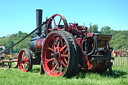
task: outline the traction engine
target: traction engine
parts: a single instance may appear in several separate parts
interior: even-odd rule
[[[30,42],[30,50],[26,48],[20,50],[18,57],[18,66],[21,71],[24,72],[30,71],[32,69],[32,65],[41,65],[41,71],[43,71],[49,75],[52,76],[61,76],[70,77],[76,74],[76,71],[83,70],[87,71],[100,72],[106,72],[108,68],[109,70],[109,72],[112,73],[112,70],[111,53],[113,49],[109,46],[109,41],[110,41],[112,37],[111,35],[107,35],[96,33],[88,32],[87,29],[89,29],[85,26],[79,26],[78,23],[69,23],[69,26],[65,17],[59,14],[55,14],[45,21],[49,21],[43,25],[43,26],[36,31],[37,37],[33,38]],[[36,10],[36,15],[37,27],[42,24],[42,10]]]

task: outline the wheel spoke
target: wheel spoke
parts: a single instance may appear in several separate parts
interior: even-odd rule
[[[58,44],[55,40],[53,46],[57,46],[57,44]],[[55,49],[55,48],[54,47],[54,49]]]
[[[61,47],[63,47],[63,38],[61,38]]]
[[[22,59],[26,58],[24,57],[25,55],[24,56],[25,52],[23,52],[22,55]]]
[[[52,72],[55,70],[58,65],[58,63],[56,63],[56,64],[52,70]]]
[[[54,56],[53,52],[52,54],[51,52],[51,56]]]
[[[54,52],[54,49],[50,47],[47,48],[47,49],[53,52]]]
[[[64,60],[66,63],[67,65],[68,62],[65,57]]]
[[[58,26],[59,26],[62,19],[61,17],[58,24]]]
[[[55,26],[56,28],[56,23],[54,17],[53,20]]]
[[[60,43],[61,42],[58,42],[57,47],[59,47]]]
[[[27,58],[28,57],[27,53],[24,58]]]
[[[49,61],[54,61],[56,59],[54,58],[50,58],[52,59],[47,59],[47,63],[51,62]]]
[[[26,64],[23,64],[23,69],[27,70],[26,69]]]
[[[55,44],[54,46],[55,51],[56,49]]]
[[[24,56],[22,56],[22,59],[24,59]]]
[[[60,50],[61,53],[67,46],[68,45],[64,45]]]
[[[29,62],[25,62],[24,64],[29,64]]]
[[[51,39],[53,40],[54,44],[56,44],[57,46],[56,37],[54,35]]]
[[[22,64],[21,64],[23,68],[24,66],[23,62]]]
[[[60,65],[59,73],[62,73],[62,62]]]
[[[58,48],[60,45],[60,37],[56,37],[55,39],[55,43],[57,46]]]
[[[65,55],[68,51],[68,49],[67,49],[64,51]]]
[[[61,54],[61,57],[68,57],[70,55],[66,54]]]
[[[24,58],[24,62],[28,62],[30,60],[28,58]]]
[[[58,62],[58,73],[60,73],[60,66]]]
[[[56,59],[52,62],[52,66],[56,65],[55,64]]]
[[[56,38],[51,38],[54,40],[54,44],[52,45],[57,46],[58,42],[57,42]],[[54,49],[55,49],[55,48],[54,47]]]
[[[64,67],[68,67],[67,66],[61,59],[61,63],[62,63]]]
[[[28,68],[28,64],[24,64],[24,69],[27,70]]]

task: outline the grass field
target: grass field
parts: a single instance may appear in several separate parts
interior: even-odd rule
[[[24,73],[20,71],[20,70],[16,68],[6,69],[0,69],[0,85],[128,85],[128,67],[120,67],[114,66],[113,69],[113,76],[110,76],[108,73],[108,71],[103,74],[88,72],[79,72],[79,77],[77,80],[75,75],[74,77],[68,79],[64,77],[51,77],[45,74],[41,75],[40,76],[39,69],[40,66],[34,66],[32,71],[30,72]]]

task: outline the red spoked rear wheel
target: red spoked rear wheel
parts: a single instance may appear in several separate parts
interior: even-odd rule
[[[30,51],[26,48],[22,49],[21,49],[18,56],[18,66],[21,71],[24,72],[30,71],[32,68],[32,55]]]
[[[65,17],[59,14],[56,14],[52,16],[49,20],[47,24],[46,34],[47,32],[47,34],[51,31],[55,30],[68,31],[68,26],[67,21]]]
[[[76,63],[76,58],[74,44],[73,46],[71,39],[70,41],[69,37],[64,34],[64,32],[60,31],[52,31],[54,32],[50,32],[48,36],[47,36],[43,45],[42,56],[43,66],[46,73],[51,76],[64,76],[69,77],[73,75],[76,70],[76,66],[75,66],[77,62]]]

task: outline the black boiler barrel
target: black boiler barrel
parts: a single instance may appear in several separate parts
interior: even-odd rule
[[[40,38],[42,39],[32,39],[29,44],[30,48],[32,52],[41,52],[44,40],[46,39],[44,38]]]

